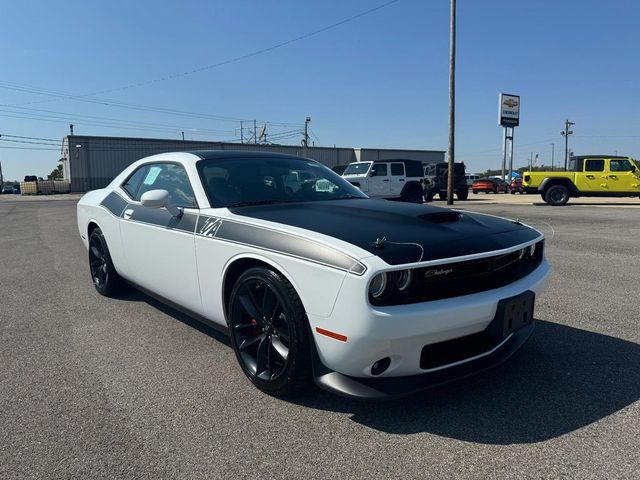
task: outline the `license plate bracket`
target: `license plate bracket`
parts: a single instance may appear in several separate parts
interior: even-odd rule
[[[499,301],[495,318],[491,323],[489,329],[491,333],[498,336],[505,337],[518,330],[533,323],[534,319],[534,315],[535,293],[531,291],[525,291],[527,292]]]

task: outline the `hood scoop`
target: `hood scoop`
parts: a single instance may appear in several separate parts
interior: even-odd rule
[[[448,211],[440,211],[432,212],[420,215],[417,217],[423,220],[427,221],[431,223],[442,223],[455,222],[460,220],[463,215],[459,212],[450,210]]]

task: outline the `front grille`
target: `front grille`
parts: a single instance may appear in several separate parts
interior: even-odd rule
[[[485,330],[478,333],[459,338],[425,346],[421,351],[420,364],[420,369],[430,369],[438,367],[474,357],[490,351],[500,344],[503,340],[503,338],[490,335]]]
[[[413,280],[411,286],[405,291],[392,291],[380,299],[370,298],[371,304],[378,306],[384,306],[416,303],[456,297],[485,291],[506,286],[528,275],[541,264],[544,254],[544,241],[539,241],[533,255],[529,255],[528,247],[525,248],[525,253],[521,256],[521,250],[502,255],[473,260],[419,268],[413,270]]]

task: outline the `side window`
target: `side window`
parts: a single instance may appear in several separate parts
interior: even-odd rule
[[[149,166],[145,165],[138,168],[121,186],[129,195],[130,197],[135,199],[139,188],[143,180],[147,173]]]
[[[375,173],[371,176],[387,176],[387,165],[388,164],[384,163],[373,164],[372,171]]]
[[[586,159],[585,162],[585,167],[584,171],[587,172],[600,172],[604,171],[604,167],[605,163],[604,159]]]
[[[610,170],[612,171],[623,172],[632,171],[631,164],[628,160],[624,159],[620,160],[612,160],[614,159],[610,160]]]
[[[197,207],[194,194],[186,172],[182,166],[177,164],[159,163],[149,165],[137,193],[133,198],[139,201],[143,193],[147,191],[161,189],[166,190],[169,194],[169,200],[173,205],[183,207]]]
[[[404,174],[404,165],[400,163],[392,163],[391,166],[391,175],[394,176],[403,176]]]

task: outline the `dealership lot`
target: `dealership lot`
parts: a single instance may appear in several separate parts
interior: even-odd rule
[[[523,349],[505,365],[465,381],[389,403],[365,404],[336,397],[317,390],[286,400],[268,397],[253,388],[241,373],[226,338],[138,292],[114,300],[100,297],[91,286],[86,258],[76,230],[74,200],[0,200],[0,478],[175,477],[365,478],[369,477],[450,478],[523,477],[632,478],[640,471],[640,318],[638,304],[640,261],[640,199],[574,199],[564,208],[544,206],[539,196],[479,195],[455,207],[516,218],[543,231],[547,237],[547,253],[554,270],[549,290],[537,303],[538,328]]]

